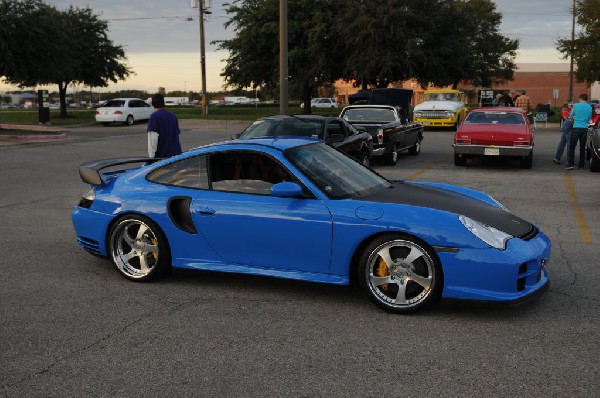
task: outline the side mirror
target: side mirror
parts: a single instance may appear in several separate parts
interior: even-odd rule
[[[230,137],[231,140],[236,140],[240,138],[238,137],[240,137],[242,133],[238,133],[236,134],[232,134]]]
[[[287,198],[298,197],[303,194],[302,189],[299,185],[293,182],[284,182],[273,185],[271,188],[271,195],[276,197]]]
[[[332,134],[331,136],[330,134],[328,141],[331,142],[342,142],[344,139],[344,135],[342,134]]]

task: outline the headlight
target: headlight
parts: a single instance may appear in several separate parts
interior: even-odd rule
[[[416,117],[422,117],[422,112],[418,111],[416,112],[414,112],[413,116]]]
[[[496,249],[503,250],[506,248],[506,242],[514,236],[512,236],[489,226],[483,224],[460,214],[459,219],[466,228],[477,237],[483,241]]]
[[[453,111],[446,111],[446,116],[449,117],[453,117],[455,116],[455,112]]]

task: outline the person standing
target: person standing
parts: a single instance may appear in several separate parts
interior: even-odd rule
[[[527,114],[532,107],[532,103],[529,97],[526,95],[525,90],[517,90],[521,93],[520,94],[514,101],[514,106],[522,108],[525,112]]]
[[[513,107],[514,105],[513,100],[509,94],[505,92],[506,93],[503,93],[500,99],[500,102],[501,106],[508,107]]]
[[[561,158],[563,154],[565,147],[567,147],[567,157],[568,155],[568,145],[567,145],[570,141],[571,134],[572,130],[572,127],[568,119],[562,123],[561,130],[561,136],[553,162],[558,165],[562,164],[561,163]]]
[[[579,163],[578,168],[583,170],[585,162],[585,147],[587,139],[587,130],[589,121],[592,115],[592,109],[591,105],[587,103],[588,97],[586,93],[579,95],[579,102],[574,105],[565,123],[569,123],[573,119],[573,126],[569,143],[566,170],[572,170],[574,167],[575,148],[579,141]]]
[[[180,131],[177,118],[172,112],[165,110],[164,96],[159,93],[152,95],[152,105],[155,109],[148,122],[147,133],[148,131],[148,153],[149,157],[163,158],[178,155],[182,153],[180,141]]]

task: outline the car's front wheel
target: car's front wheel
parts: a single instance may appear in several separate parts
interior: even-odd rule
[[[418,136],[417,140],[413,146],[408,149],[408,152],[409,154],[414,156],[419,155],[421,148],[421,140],[423,140],[419,137]]]
[[[439,261],[431,248],[424,242],[416,238],[400,234],[382,236],[370,243],[365,249],[360,259],[359,278],[361,285],[375,304],[388,311],[398,313],[407,313],[415,311],[437,300],[440,296],[443,285],[443,275]]]
[[[126,124],[129,125],[133,125],[134,123],[134,117],[132,115],[128,115],[126,119]]]
[[[455,154],[454,157],[454,162],[455,166],[466,166],[466,164],[467,160],[465,156],[461,156],[457,154]]]
[[[130,280],[141,281],[152,279],[164,275],[170,268],[171,264],[170,251],[167,240],[158,225],[146,217],[138,215],[128,215],[120,218],[113,227],[109,235],[109,248],[112,262],[123,276]]]

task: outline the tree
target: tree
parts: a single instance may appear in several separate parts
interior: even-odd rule
[[[421,22],[420,14],[415,14],[412,10],[422,11],[421,3],[413,0],[360,0],[349,3],[343,0],[338,0],[336,8],[340,11],[340,15],[335,19],[335,32],[342,43],[344,58],[340,59],[343,64],[343,77],[347,80],[354,80],[356,85],[366,89],[368,84],[378,87],[387,87],[390,82],[408,80],[411,70],[411,59],[410,54],[411,42],[415,42],[415,32],[413,26]]]
[[[39,0],[0,0],[0,77],[5,77],[10,81],[19,83],[23,86],[34,86],[39,81],[33,77],[46,74],[48,70],[56,68],[61,62],[61,58],[59,50],[59,44],[67,39],[66,31],[53,22],[59,17],[59,11],[55,8],[48,5]]]
[[[230,52],[222,74],[228,87],[249,88],[278,86],[279,43],[278,39],[279,29],[278,17],[279,13],[278,2],[271,0],[237,0],[227,6],[226,12],[232,16],[225,26],[234,26],[236,36],[232,39],[218,42],[220,48]],[[288,19],[288,34],[290,89],[299,93],[305,105],[304,112],[310,112],[310,98],[316,87],[336,79],[341,73],[341,56],[339,52],[339,41],[331,30],[334,12],[332,0],[297,0],[288,4],[289,15],[294,17]]]
[[[516,68],[515,59],[519,41],[508,39],[498,32],[502,19],[501,13],[497,12],[495,4],[489,0],[420,0],[418,5],[429,10],[427,25],[421,25],[416,43],[411,49],[412,65],[412,75],[423,87],[431,83],[438,86],[451,85],[455,88],[461,80],[471,80],[477,85],[486,86],[512,79]]]
[[[557,48],[563,54],[565,59],[569,58],[572,55],[577,65],[576,77],[579,82],[585,81],[588,85],[600,80],[600,1],[596,0],[578,0],[576,6],[576,11],[577,23],[581,26],[581,30],[574,40],[566,39],[561,39],[557,40]]]
[[[124,79],[133,72],[125,64],[126,58],[121,46],[116,46],[107,38],[108,23],[100,20],[90,8],[78,8],[72,6],[62,12],[37,0],[13,1],[1,0],[0,6],[10,14],[14,24],[6,26],[7,37],[17,38],[22,33],[18,26],[27,27],[34,26],[37,32],[33,38],[31,48],[21,50],[29,44],[16,39],[17,46],[7,48],[12,58],[3,70],[8,82],[22,86],[31,86],[49,84],[57,84],[59,88],[61,111],[61,116],[66,118],[66,90],[69,84],[78,83],[95,87],[106,87],[109,81],[115,82]]]

